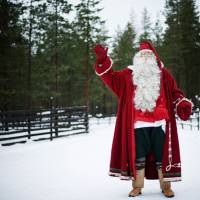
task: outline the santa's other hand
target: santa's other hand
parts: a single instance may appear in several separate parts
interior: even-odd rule
[[[181,100],[180,103],[179,102],[176,109],[177,115],[178,115],[180,119],[185,121],[189,119],[189,118],[192,113],[192,107],[193,105],[191,101],[190,103],[190,101],[186,99],[187,100]]]

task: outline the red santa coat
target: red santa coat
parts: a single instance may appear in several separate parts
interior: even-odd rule
[[[112,146],[110,165],[109,175],[119,177],[123,180],[134,180],[136,176],[136,172],[135,161],[136,157],[135,148],[136,144],[135,142],[134,123],[135,110],[133,101],[135,89],[132,79],[134,75],[132,74],[133,70],[126,68],[120,71],[115,71],[111,68],[112,62],[109,56],[104,62],[102,66],[94,65],[96,73],[103,81],[115,94],[118,98],[118,106],[115,129],[114,134]],[[177,181],[181,180],[181,164],[180,157],[179,144],[174,110],[176,102],[184,97],[183,92],[178,88],[174,79],[167,69],[163,67],[161,70],[161,84],[163,84],[167,104],[167,108],[169,115],[169,119],[166,124],[166,129],[165,142],[163,151],[162,172],[163,170],[164,181]],[[155,161],[153,154],[147,156],[145,168],[145,177],[148,179],[158,179]]]

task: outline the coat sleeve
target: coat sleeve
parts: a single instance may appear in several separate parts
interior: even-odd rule
[[[121,71],[114,71],[112,68],[112,61],[109,56],[107,58],[102,65],[94,64],[95,71],[98,76],[100,76],[101,79],[114,94],[119,97],[121,93],[122,89],[124,85],[124,81],[122,80],[123,78],[122,73],[119,72]]]
[[[167,84],[168,84],[170,85],[170,89],[172,93],[172,97],[174,106],[176,107],[176,106],[182,99],[186,99],[184,94],[182,90],[178,87],[176,81],[170,72],[166,69],[165,68],[165,72],[167,76],[167,80],[166,78]]]

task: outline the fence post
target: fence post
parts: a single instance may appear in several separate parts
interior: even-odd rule
[[[4,120],[5,118],[5,125],[4,123],[5,127],[5,131],[9,131],[9,127],[8,118],[9,117],[7,113],[6,112],[4,118],[5,116]]]
[[[86,130],[85,128],[87,134],[88,132],[88,107],[86,107],[86,113],[85,120],[85,124]]]
[[[68,116],[68,127],[71,127],[71,111],[72,113],[71,109],[69,109]]]
[[[31,137],[31,116],[30,118],[31,114],[31,111],[29,109],[28,114],[28,139],[32,138]]]
[[[40,109],[40,129],[42,126],[42,111]]]
[[[198,118],[197,116],[198,124],[198,130],[200,130],[200,109],[198,112]]]
[[[55,115],[54,122],[55,136],[58,137],[58,111],[56,107],[55,109],[55,113],[54,111]]]
[[[184,129],[184,125],[182,121],[181,123],[182,127],[182,129]]]
[[[52,121],[53,109],[53,97],[50,97],[50,140],[52,140],[53,139],[52,134],[52,125],[53,121],[52,123],[53,119]]]
[[[109,124],[111,124],[111,117],[112,117],[110,113],[109,120]]]

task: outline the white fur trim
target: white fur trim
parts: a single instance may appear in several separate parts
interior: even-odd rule
[[[164,68],[164,65],[162,61],[161,62],[161,68]]]
[[[162,120],[160,120],[153,122],[137,121],[135,122],[134,127],[135,129],[139,128],[150,127],[157,127],[162,126],[163,131],[165,132],[166,122],[166,120],[164,119]]]
[[[180,168],[181,167],[181,163],[178,163],[172,164],[172,157],[170,157],[169,160],[169,164],[166,168],[166,171],[171,171],[169,170],[173,167],[176,168]]]
[[[170,177],[166,178],[163,178],[163,181],[166,182],[172,182],[181,181],[182,180],[181,177]]]
[[[120,175],[120,179],[123,180],[132,180],[132,178],[131,177],[121,176]]]
[[[127,68],[131,69],[133,71],[134,66],[133,65],[129,65]],[[164,65],[162,61],[161,64],[161,68],[164,68]]]
[[[185,97],[181,95],[181,97],[180,97],[173,102],[175,104],[178,102],[183,98]]]
[[[124,176],[120,175],[122,174],[120,173],[109,172],[109,176],[119,177],[121,180],[135,180],[134,177]]]
[[[161,71],[157,63],[156,58],[154,54],[151,50],[142,50],[137,53],[136,54],[133,59],[134,65],[134,67],[130,66],[128,67],[133,69],[133,82],[135,86],[136,84],[136,89],[134,99],[135,108],[144,112],[146,111],[153,112],[154,109],[156,105],[156,102],[160,94],[160,83]]]
[[[127,67],[133,71],[134,66],[132,65],[130,65]]]
[[[170,171],[172,167],[173,168],[181,168],[181,163],[171,163],[173,162],[172,151],[172,146],[171,131],[171,124],[169,124],[169,134],[168,138],[169,136],[168,151],[168,164],[165,169],[166,171]]]
[[[105,71],[101,73],[97,73],[95,69],[95,73],[99,76],[101,76],[106,73],[111,69],[113,62],[111,58],[110,61],[111,59],[111,63],[108,69],[105,70]],[[101,67],[103,66],[98,66]]]

